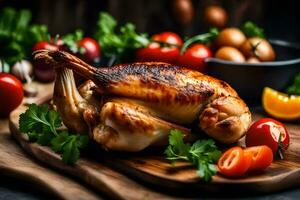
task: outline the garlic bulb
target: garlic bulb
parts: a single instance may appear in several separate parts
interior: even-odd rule
[[[33,68],[31,63],[29,61],[25,60],[21,60],[21,61],[16,62],[13,66],[11,70],[11,73],[16,76],[16,77],[22,81],[27,81],[25,82],[30,83],[32,81],[31,76],[33,72]]]

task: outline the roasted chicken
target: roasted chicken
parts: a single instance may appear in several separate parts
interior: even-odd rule
[[[89,132],[90,137],[107,149],[114,150],[139,151],[151,145],[163,145],[167,143],[168,134],[171,129],[178,129],[185,133],[186,140],[191,140],[193,136],[188,128],[193,124],[197,123],[200,129],[213,138],[223,143],[233,143],[240,139],[246,132],[251,122],[251,114],[246,104],[228,84],[222,81],[192,70],[158,62],[123,64],[105,68],[94,68],[71,54],[61,51],[43,51],[34,52],[34,60],[54,66],[57,74],[53,99],[56,106],[62,117],[64,124],[70,129],[78,133]],[[72,70],[90,80],[76,89]]]

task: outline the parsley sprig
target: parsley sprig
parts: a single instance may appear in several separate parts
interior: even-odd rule
[[[43,146],[50,145],[53,150],[54,151],[62,154],[62,161],[68,164],[73,164],[79,159],[80,153],[80,149],[83,149],[87,145],[88,141],[88,137],[85,135],[75,135],[71,134],[66,131],[59,131],[58,128],[62,126],[62,122],[60,117],[58,113],[53,110],[49,110],[48,106],[46,105],[39,106],[35,104],[31,104],[24,114],[20,114],[19,125],[20,130],[28,135],[30,141],[35,142]]]
[[[95,37],[101,45],[101,49],[103,53],[103,55],[111,59],[111,63],[124,61],[128,57],[132,56],[133,52],[138,48],[146,47],[150,41],[146,34],[142,33],[136,33],[135,26],[131,23],[127,23],[121,26],[117,29],[118,25],[116,20],[109,14],[105,12],[99,12],[99,18],[97,22],[97,29],[95,35]]]
[[[169,137],[169,145],[165,151],[165,154],[168,160],[172,161],[173,163],[178,160],[184,160],[190,162],[197,167],[197,174],[205,181],[211,181],[212,176],[216,174],[217,170],[214,164],[219,158],[222,152],[217,149],[214,141],[212,139],[204,140],[200,140],[196,141],[193,145],[187,144],[189,143],[184,143],[183,138],[184,137],[181,131],[177,130],[171,130]]]

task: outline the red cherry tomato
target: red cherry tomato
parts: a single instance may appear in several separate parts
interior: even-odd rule
[[[183,43],[182,38],[181,40],[180,36],[175,33],[171,32],[161,32],[163,33],[156,34],[152,36],[152,40],[154,41],[166,43],[166,44],[181,46]]]
[[[249,154],[251,158],[251,164],[249,168],[249,170],[263,170],[270,166],[273,161],[273,153],[271,149],[267,146],[265,145],[261,145],[263,146],[259,146],[249,147],[245,149],[244,148],[244,153],[247,154]]]
[[[237,147],[233,147],[228,150],[224,153],[223,153],[218,162],[218,166],[220,173],[226,176],[231,177],[237,177],[243,175],[249,168],[251,164],[252,160],[252,159],[249,154],[245,154],[242,148],[238,146]]]
[[[0,73],[0,116],[6,116],[13,110],[21,104],[23,97],[23,90],[22,83],[14,76],[10,74],[4,73]]]
[[[35,76],[39,81],[46,82],[50,82],[54,80],[55,78],[55,72],[53,67],[43,62],[34,62],[34,72]],[[63,41],[60,39],[52,39],[49,41],[40,41],[35,44],[32,49],[33,52],[39,50],[43,50],[43,49],[52,51],[63,50]]]
[[[149,47],[138,49],[136,52],[136,57],[137,61],[147,62],[148,61],[152,61],[165,62],[173,64],[176,64],[176,61],[179,55],[180,55],[180,51],[178,47],[182,45],[183,43],[182,39],[176,34],[171,32],[164,32],[157,34],[153,35],[151,39],[154,40],[147,46]],[[164,46],[163,43],[167,45]]]
[[[206,58],[211,57],[212,57],[212,53],[210,49],[206,46],[202,44],[195,44],[191,46],[184,52],[184,54],[179,57],[177,63],[178,65],[200,71],[200,72],[204,72],[205,70],[206,65],[204,61]]]
[[[290,140],[288,132],[286,128],[283,124],[276,120],[269,118],[262,118],[251,125],[246,135],[246,145],[247,147],[254,146],[265,145],[271,148],[275,156],[279,146],[278,143],[280,134],[281,132],[281,142],[282,146],[280,150],[287,150]]]
[[[86,37],[84,38],[78,42],[78,46],[83,48],[84,49],[83,54],[83,58],[88,62],[93,62],[100,58],[100,47],[97,41],[92,38]]]
[[[47,50],[55,51],[59,50],[59,46],[53,43],[46,41],[39,41],[41,42],[37,42],[33,47],[32,49],[33,53],[34,51],[46,49]]]

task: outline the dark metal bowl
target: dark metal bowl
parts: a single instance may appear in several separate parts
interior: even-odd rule
[[[247,103],[256,103],[260,101],[262,93],[263,88],[267,86],[277,90],[284,90],[291,82],[296,74],[300,72],[300,47],[299,45],[279,40],[269,40],[275,51],[277,56],[276,61],[272,62],[250,63],[240,63],[228,61],[223,60],[215,58],[209,58],[205,60],[208,65],[208,74],[225,81],[230,84]]]

